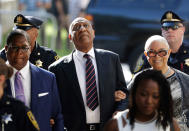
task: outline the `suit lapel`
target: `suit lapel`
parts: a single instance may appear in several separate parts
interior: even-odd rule
[[[31,109],[32,111],[36,110],[36,108],[38,104],[37,105],[38,93],[38,88],[39,90],[38,85],[39,85],[37,81],[38,81],[37,71],[37,67],[36,67],[32,64],[30,63],[31,78],[31,104],[30,102]]]
[[[97,51],[99,50],[94,49],[95,53],[96,62],[97,66],[98,74],[98,78],[99,90],[100,104],[100,111],[101,115],[100,116],[100,120],[102,120],[102,115],[103,117],[102,112],[104,107],[103,106],[107,104],[105,103],[103,103],[103,98],[104,90],[103,86],[104,88],[103,82],[105,81],[104,76],[104,72],[105,68],[102,66],[105,64],[103,59],[103,55],[99,54],[101,53]]]
[[[100,95],[103,94],[103,87],[102,89],[103,86],[103,82],[104,78],[103,75],[104,77],[103,73],[105,69],[103,66],[104,64],[103,55],[99,55],[101,54],[95,49],[94,48],[96,61],[97,65],[98,75],[98,79],[99,83],[98,81],[99,87]]]
[[[64,63],[66,63],[68,64],[65,64],[64,71],[65,72],[67,77],[68,77],[69,81],[73,82],[72,83],[71,89],[72,87],[73,89],[73,91],[75,95],[76,96],[78,101],[79,101],[80,105],[82,105],[82,108],[85,109],[84,106],[83,98],[81,93],[80,86],[78,80],[78,78],[76,72],[75,64],[73,58],[73,51],[72,54],[68,56],[68,57],[65,61],[64,59]]]

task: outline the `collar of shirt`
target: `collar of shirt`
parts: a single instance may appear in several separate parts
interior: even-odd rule
[[[92,48],[86,53],[82,52],[76,49],[76,50],[75,54],[78,59],[81,60],[86,59],[83,57],[85,53],[86,54],[87,54],[91,57],[89,58],[95,59],[95,57],[94,48]]]
[[[26,79],[28,74],[29,74],[30,70],[29,64],[29,60],[26,65],[19,71],[21,73],[21,77],[24,79]],[[11,66],[8,61],[6,63],[13,68],[13,76],[15,76],[15,75],[18,70]]]

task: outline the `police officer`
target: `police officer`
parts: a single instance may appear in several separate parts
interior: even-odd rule
[[[5,64],[5,63],[0,57],[0,131],[19,131],[23,130],[28,131],[39,131],[39,127],[34,117],[31,112],[22,102],[10,97],[5,95],[3,89],[4,91],[4,86],[6,79],[8,79],[13,73],[13,69]]]
[[[39,30],[41,25],[42,25],[43,21],[38,18],[31,16],[23,16],[22,14],[18,14],[14,19],[14,23],[15,25],[13,29],[22,29],[26,31],[29,35],[31,40],[31,49],[32,51],[30,57],[30,62],[39,67],[43,68],[47,70],[49,65],[55,61],[59,58],[56,53],[52,50],[46,47],[41,46],[37,43],[38,31]],[[5,51],[3,48],[0,52],[0,57],[4,59],[5,61],[7,60],[6,57]]]
[[[171,51],[172,49],[171,54],[169,58],[168,63],[170,66],[175,68],[188,74],[189,74],[189,45],[183,42],[183,40],[185,29],[184,20],[181,18],[175,13],[171,11],[168,11],[164,13],[161,19],[161,26],[162,36],[165,37],[169,44]],[[136,73],[137,72],[143,69],[150,67],[150,66],[145,56],[143,54],[142,59],[137,60],[137,65],[134,72]]]

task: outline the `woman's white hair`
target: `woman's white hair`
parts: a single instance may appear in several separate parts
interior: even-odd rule
[[[152,43],[156,41],[159,42],[164,43],[168,48],[169,49],[170,49],[169,45],[166,39],[163,37],[159,35],[154,35],[150,37],[149,37],[146,42],[145,45],[144,50],[147,51],[149,47]]]

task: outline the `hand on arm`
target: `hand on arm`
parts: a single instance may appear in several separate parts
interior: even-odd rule
[[[115,101],[121,101],[121,100],[126,98],[126,95],[123,91],[119,90],[117,92],[116,90],[114,94],[115,96]]]

